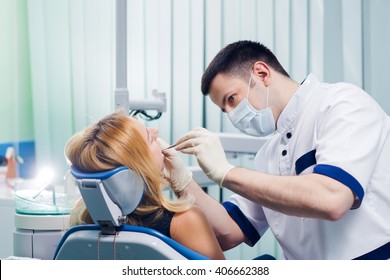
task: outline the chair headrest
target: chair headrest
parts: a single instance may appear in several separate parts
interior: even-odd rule
[[[75,178],[84,201],[94,222],[98,224],[102,224],[102,221],[106,222],[107,216],[107,211],[110,212],[112,217],[117,221],[119,216],[125,216],[133,212],[137,207],[141,201],[144,193],[145,183],[141,175],[138,174],[124,166],[119,167],[111,170],[93,173],[81,171],[71,165],[70,172]],[[121,222],[113,224],[117,227]]]

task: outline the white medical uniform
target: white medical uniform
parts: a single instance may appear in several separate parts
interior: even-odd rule
[[[314,75],[310,74],[294,95],[281,114],[277,123],[277,131],[258,153],[255,160],[256,170],[269,174],[289,176],[316,173],[331,177],[341,182],[352,190],[356,198],[356,206],[338,221],[330,221],[290,216],[271,210],[237,195],[233,195],[229,202],[224,203],[225,207],[252,243],[256,243],[269,226],[282,248],[286,259],[353,259],[372,251],[390,242],[390,118],[368,94],[356,86],[345,83],[330,84],[320,83]]]

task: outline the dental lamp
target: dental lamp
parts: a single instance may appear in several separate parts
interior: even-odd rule
[[[164,111],[166,113],[166,100],[165,93],[154,90],[152,93],[154,97],[153,99],[129,99],[129,92],[127,86],[127,4],[126,0],[117,0],[116,3],[116,78],[115,101],[115,109],[123,109],[130,114],[134,116],[140,113],[142,115],[148,120],[158,119]],[[146,113],[146,110],[154,110],[158,112],[155,116],[151,116]]]

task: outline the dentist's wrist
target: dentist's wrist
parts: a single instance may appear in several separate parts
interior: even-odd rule
[[[183,191],[188,185],[191,180],[192,180],[193,176],[192,172],[188,169],[186,168],[179,174],[177,174],[177,178],[176,178],[172,181],[171,186],[174,192],[177,193]]]
[[[210,174],[206,174],[207,176],[222,188],[223,188],[223,184],[227,174],[230,173],[228,172],[234,168],[234,166],[233,165],[227,162],[226,162],[218,168],[218,170],[209,175]]]

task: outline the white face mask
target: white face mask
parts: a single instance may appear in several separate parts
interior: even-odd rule
[[[252,78],[252,74],[251,74],[248,85],[247,97],[242,100],[232,111],[228,113],[228,116],[233,125],[242,132],[249,135],[263,137],[269,135],[275,131],[275,121],[270,107],[268,107],[268,88],[267,86],[266,99],[266,108],[259,111],[252,106],[248,100],[250,85]]]

